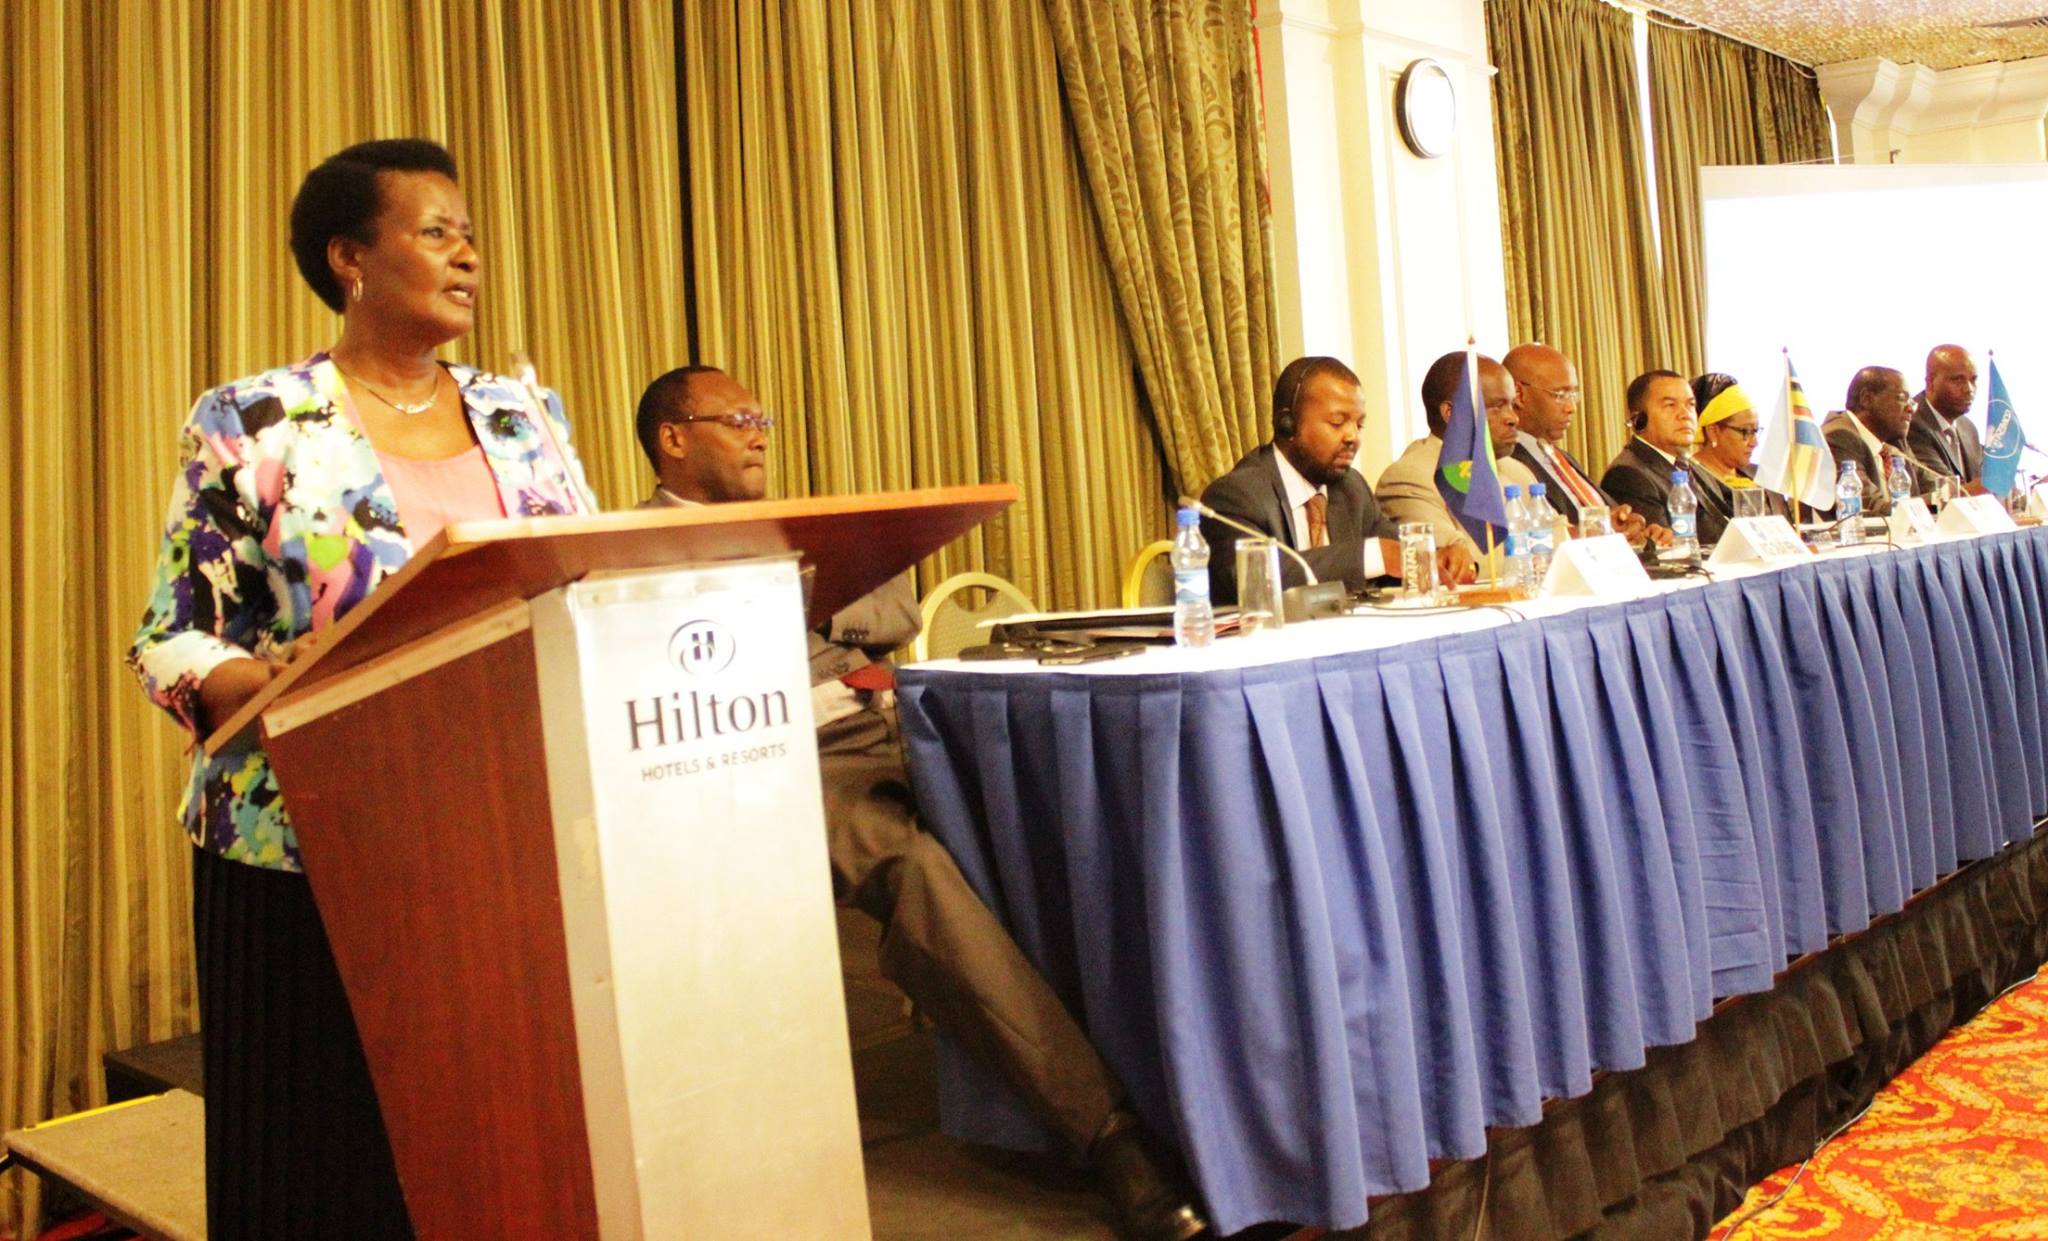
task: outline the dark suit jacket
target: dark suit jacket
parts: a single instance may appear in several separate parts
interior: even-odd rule
[[[1578,523],[1580,505],[1564,482],[1550,466],[1549,461],[1526,440],[1518,439],[1512,454],[1513,459],[1522,462],[1546,488],[1545,497],[1554,509],[1564,516],[1575,527]],[[1592,475],[1566,450],[1560,446],[1556,451],[1586,480],[1600,490]],[[1603,492],[1603,498],[1611,505],[1614,499]]]
[[[1601,488],[1616,502],[1627,504],[1652,524],[1670,527],[1668,503],[1672,473],[1677,468],[1639,436],[1633,436],[1616,456],[1601,479]],[[1703,501],[1696,510],[1696,537],[1701,547],[1716,543],[1726,529],[1729,513]],[[1693,488],[1696,497],[1701,497],[1703,489],[1695,472]],[[1691,473],[1688,461],[1682,466]]]
[[[1891,501],[1886,473],[1858,428],[1854,413],[1842,411],[1829,416],[1821,426],[1838,468],[1843,461],[1855,461],[1862,482],[1863,512],[1868,515],[1889,515]],[[1916,461],[1909,449],[1898,448],[1907,458],[1913,479],[1913,495],[1922,495],[1931,489],[1934,474]]]
[[[1693,473],[1695,488],[1700,502],[1699,523],[1703,541],[1717,542],[1733,518],[1733,490],[1705,468],[1694,468]],[[1784,496],[1759,488],[1764,502],[1764,514],[1791,518],[1791,511]],[[1753,470],[1741,470],[1743,477],[1754,481]],[[1710,528],[1715,532],[1711,540],[1705,539],[1705,532]]]
[[[1397,525],[1382,514],[1368,482],[1355,471],[1348,471],[1341,482],[1328,488],[1327,528],[1329,543],[1320,549],[1299,549],[1321,581],[1343,580],[1353,591],[1365,588],[1362,565],[1366,538],[1397,538]],[[1204,504],[1292,547],[1294,542],[1289,509],[1274,446],[1268,442],[1245,456],[1230,472],[1211,483],[1201,497]],[[1201,530],[1209,545],[1212,601],[1219,606],[1236,603],[1234,547],[1241,534],[1222,523],[1204,518]],[[1281,556],[1284,585],[1302,585],[1306,580],[1291,557]]]
[[[1983,450],[1978,430],[1968,417],[1956,418],[1951,425],[1961,448],[1960,457],[1948,447],[1939,429],[1946,420],[1929,405],[1924,392],[1915,397],[1914,410],[1907,437],[1907,450],[1924,466],[1932,472],[1960,479],[1964,483],[1981,481]]]
[[[1669,527],[1668,500],[1671,485],[1670,476],[1676,467],[1638,436],[1632,436],[1608,466],[1600,481],[1600,486],[1614,501],[1627,504],[1652,524]]]

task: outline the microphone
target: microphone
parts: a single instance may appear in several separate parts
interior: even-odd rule
[[[1272,536],[1251,526],[1220,513],[1196,499],[1183,494],[1179,499],[1180,507],[1193,509],[1200,515],[1216,521],[1254,538],[1266,539]],[[1319,585],[1319,579],[1306,560],[1283,539],[1273,539],[1279,549],[1294,560],[1301,568],[1309,585]]]

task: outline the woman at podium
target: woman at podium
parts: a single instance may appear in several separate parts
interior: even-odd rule
[[[362,143],[337,153],[307,174],[291,206],[290,237],[296,264],[315,294],[343,317],[338,340],[308,359],[225,384],[199,396],[181,432],[180,461],[149,602],[129,658],[152,699],[200,739],[246,704],[290,657],[363,600],[448,522],[597,511],[556,398],[509,379],[435,359],[435,350],[471,331],[481,290],[481,261],[452,155],[432,141],[402,139]],[[290,821],[260,744],[250,740],[196,756],[179,813],[194,844],[194,910],[206,1095],[209,1238],[409,1238],[412,1234],[361,1045],[299,856]]]

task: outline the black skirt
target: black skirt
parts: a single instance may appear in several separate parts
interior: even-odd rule
[[[413,1238],[387,1137],[354,1021],[306,877],[229,861],[202,849],[194,855],[194,914],[204,1068],[208,1236],[213,1241],[380,1241]]]

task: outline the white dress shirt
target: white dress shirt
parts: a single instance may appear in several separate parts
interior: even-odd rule
[[[1278,463],[1289,513],[1291,543],[1298,550],[1308,550],[1309,528],[1307,502],[1312,496],[1323,495],[1327,503],[1327,489],[1309,482],[1292,463],[1285,453],[1276,449],[1274,455]],[[1368,537],[1363,540],[1362,577],[1368,581],[1386,575],[1385,559],[1379,538]]]

